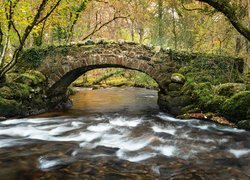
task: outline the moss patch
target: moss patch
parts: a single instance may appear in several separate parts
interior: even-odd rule
[[[37,71],[33,70],[28,70],[30,71],[27,71],[19,76],[15,81],[16,82],[24,84],[31,86],[35,86],[42,83],[46,81],[46,77],[41,73]]]
[[[224,115],[233,120],[236,122],[243,119],[248,119],[250,115],[250,91],[244,91],[240,92],[231,97],[230,99],[226,100],[222,106],[222,110]]]
[[[24,73],[19,75],[14,81],[10,82],[4,84],[4,86],[0,87],[0,116],[4,116],[8,117],[15,116],[25,116],[34,113],[34,109],[38,112],[40,111],[38,110],[46,109],[47,107],[46,102],[47,104],[46,94],[45,94],[47,86],[46,85],[46,79],[44,75],[39,72],[33,70],[29,70]]]
[[[178,71],[183,74],[188,78],[192,78],[195,82],[199,83],[202,82],[209,82],[215,85],[223,83],[233,82],[237,82],[242,81],[241,77],[241,73],[243,72],[244,63],[243,59],[235,58],[231,57],[214,55],[202,54],[191,54],[187,55],[178,53],[174,53],[173,58],[173,60],[182,62],[182,65],[186,60],[185,66],[181,67]]]
[[[212,99],[213,95],[213,89],[211,84],[209,83],[197,83],[199,84],[195,84],[194,87],[193,93],[192,95],[199,107],[203,108],[204,110],[204,106],[205,108],[207,102]]]
[[[220,96],[216,95],[211,98],[213,99],[208,100],[206,104],[205,102],[205,106],[204,104],[206,111],[212,112],[219,113],[221,112],[221,110],[223,104],[227,99],[226,97],[222,96]]]
[[[245,91],[246,89],[246,85],[241,83],[226,83],[224,84],[223,84],[216,86],[215,90],[217,94],[223,96],[230,97],[235,94],[241,91]]]
[[[14,100],[3,99],[5,98],[0,97],[0,115],[3,116],[14,116],[19,114],[21,109],[21,103],[18,102]]]
[[[11,88],[8,87],[8,86],[4,86],[0,88],[0,96],[4,98],[9,99],[13,98],[13,96]]]
[[[170,83],[168,86],[168,90],[171,91],[180,91],[182,89],[183,85],[182,84],[174,83]]]

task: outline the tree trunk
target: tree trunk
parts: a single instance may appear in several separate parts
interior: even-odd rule
[[[158,0],[158,42],[160,46],[163,46],[164,30],[163,23],[163,0]]]
[[[143,44],[144,36],[145,32],[143,28],[139,28],[139,43],[142,44]]]
[[[240,52],[242,48],[242,39],[240,37],[236,37],[236,42],[235,49],[235,53],[237,56]]]
[[[133,43],[135,40],[135,35],[134,24],[134,20],[131,20],[130,33],[131,31],[131,39]]]
[[[1,46],[4,46],[2,45],[3,41],[3,34],[1,26],[1,22],[0,24],[0,53],[1,51]]]
[[[177,50],[177,36],[176,27],[175,12],[176,4],[174,4],[172,8],[172,18],[173,30],[172,30],[174,37],[174,49]]]

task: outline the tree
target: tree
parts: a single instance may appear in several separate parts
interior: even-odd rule
[[[204,2],[208,4],[217,10],[225,15],[233,26],[234,26],[237,31],[250,41],[250,27],[249,27],[242,22],[237,15],[238,14],[237,11],[238,7],[233,3],[228,0],[195,0],[197,1]]]
[[[163,19],[163,10],[164,12],[163,5],[163,0],[158,0],[158,42],[160,46],[163,46],[164,30]]]
[[[8,0],[6,1],[1,1],[1,5],[4,9],[1,12],[1,22],[0,22],[2,26],[0,26],[3,36],[5,40],[3,47],[1,51],[0,64],[0,82],[4,81],[6,73],[10,71],[14,66],[17,62],[21,52],[23,49],[28,38],[30,34],[34,29],[37,26],[49,18],[54,11],[60,4],[61,0],[55,0],[51,1],[47,0],[42,0],[39,4],[35,4],[38,2],[29,2],[22,0]],[[24,9],[30,6],[27,5],[33,5],[32,10]],[[7,53],[11,53],[11,57],[7,57]],[[13,39],[17,36],[17,40]]]

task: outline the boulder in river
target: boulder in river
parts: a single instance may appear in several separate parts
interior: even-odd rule
[[[243,121],[239,121],[237,124],[237,127],[243,129],[250,130],[250,120],[241,120]]]

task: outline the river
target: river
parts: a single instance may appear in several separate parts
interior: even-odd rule
[[[54,112],[23,119],[10,119],[0,122],[0,179],[112,179],[116,180],[121,179],[204,179],[221,180],[238,179],[242,180],[250,178],[250,132],[232,128],[194,119],[182,120],[174,118],[168,114],[160,111],[157,105],[157,91],[137,88],[111,88],[96,90],[82,90],[72,97],[74,105],[70,110],[63,112]]]

